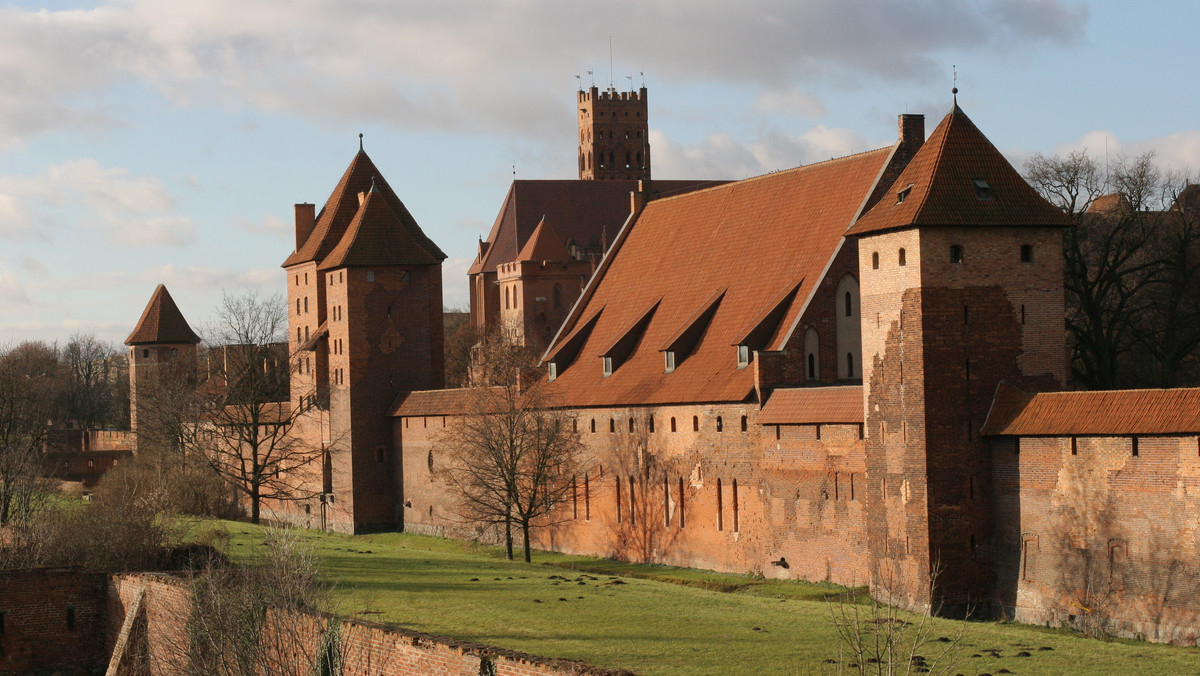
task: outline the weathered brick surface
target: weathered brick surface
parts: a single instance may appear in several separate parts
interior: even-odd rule
[[[103,636],[105,575],[67,570],[23,570],[0,573],[0,610],[3,626],[0,636],[0,674],[90,674],[103,667]]]

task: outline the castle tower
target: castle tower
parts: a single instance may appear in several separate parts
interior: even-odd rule
[[[1064,313],[1062,228],[1071,224],[1065,215],[1038,196],[956,105],[878,201],[848,232],[859,237],[864,397],[867,443],[867,483],[868,537],[873,595],[913,609],[935,608],[951,613],[985,605],[992,595],[993,538],[990,448],[978,435],[998,385],[1003,379],[1035,392],[1062,388],[1068,382],[1065,342],[1061,319]]]
[[[578,91],[579,148],[578,152],[579,176],[580,180],[651,179],[650,148],[648,134],[648,122],[647,89],[643,86],[636,92],[619,92],[612,88],[602,91],[593,85],[588,91]]]
[[[160,283],[153,293],[136,326],[124,343],[129,347],[130,407],[131,427],[136,445],[138,425],[138,396],[152,386],[160,378],[180,375],[175,368],[183,368],[195,364],[198,343],[202,341],[189,326],[165,286]]]
[[[394,527],[400,515],[396,457],[388,408],[401,391],[441,388],[444,379],[441,268],[445,255],[425,234],[361,148],[320,213],[314,216],[310,205],[296,205],[297,250],[284,262],[289,288],[289,336],[297,365],[292,374],[292,399],[315,403],[301,426],[305,442],[326,450],[319,504],[322,528],[358,532]],[[305,505],[310,516],[315,505]]]
[[[576,260],[569,252],[550,224],[543,218],[514,261],[498,265],[498,281],[501,288],[500,318],[502,326],[514,332],[513,338],[522,345],[543,347],[548,344],[552,332],[559,327],[581,292],[583,284],[592,274],[592,264],[586,260]]]

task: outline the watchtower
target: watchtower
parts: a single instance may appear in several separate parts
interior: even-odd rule
[[[579,149],[578,154],[580,180],[651,179],[650,149],[648,135],[648,104],[647,91],[644,86],[637,91],[619,92],[613,88],[601,91],[594,86],[578,92]]]
[[[161,378],[179,378],[185,376],[181,370],[195,365],[198,344],[202,341],[189,326],[165,286],[159,283],[137,324],[125,342],[129,349],[130,404],[131,426],[136,444],[138,425],[138,399]]]

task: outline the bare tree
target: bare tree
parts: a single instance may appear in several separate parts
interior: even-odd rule
[[[61,384],[57,349],[42,342],[26,342],[0,352],[0,524],[27,520],[35,507],[36,481],[42,470],[43,450],[47,434],[60,417]]]
[[[1133,158],[1119,158],[1103,178],[1096,162],[1080,151],[1061,157],[1034,156],[1026,165],[1026,178],[1047,199],[1075,217],[1078,225],[1064,234],[1065,284],[1067,295],[1067,327],[1073,350],[1072,372],[1077,383],[1089,389],[1178,384],[1182,365],[1194,359],[1200,343],[1200,285],[1195,281],[1200,267],[1200,225],[1189,200],[1180,199],[1189,182],[1184,177],[1160,171],[1152,152]]]
[[[289,377],[292,361],[286,350],[287,319],[284,304],[278,297],[260,298],[255,292],[239,296],[225,295],[209,340],[207,381],[200,384],[200,427],[194,438],[211,468],[249,501],[251,522],[259,523],[262,500],[287,501],[311,498],[319,489],[321,448],[305,445],[292,431],[311,399],[300,394],[294,402],[289,395]]]
[[[645,417],[638,421],[632,408],[626,413],[633,422],[628,433],[622,433],[613,438],[606,464],[611,467],[616,481],[624,485],[624,491],[617,491],[623,503],[618,509],[619,520],[611,523],[609,535],[615,558],[642,563],[649,563],[662,558],[671,547],[675,534],[670,528],[672,513],[667,500],[672,490],[666,480],[666,471],[649,449],[649,422]]]
[[[525,562],[531,561],[530,529],[544,524],[569,495],[582,447],[570,416],[553,407],[536,372],[536,355],[501,333],[483,340],[473,351],[471,377],[474,383],[470,407],[443,436],[449,460],[443,479],[459,498],[459,512],[464,519],[503,527],[508,558],[513,559],[513,527],[521,530]]]
[[[99,340],[94,334],[75,332],[61,352],[66,372],[65,413],[67,418],[74,421],[83,429],[94,429],[128,420],[127,400],[122,406],[122,390],[128,386],[127,373],[124,379],[117,363],[124,360],[123,351],[117,350],[109,343]]]

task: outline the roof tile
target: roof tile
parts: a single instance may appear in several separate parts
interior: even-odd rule
[[[176,343],[196,344],[202,341],[189,326],[164,285],[159,283],[133,331],[125,341],[125,345]]]

